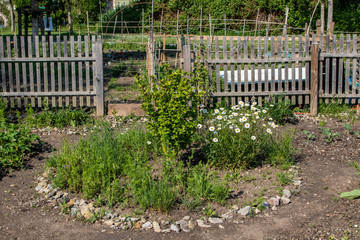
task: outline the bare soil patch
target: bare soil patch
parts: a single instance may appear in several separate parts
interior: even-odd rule
[[[252,217],[241,217],[237,215],[234,220],[238,222],[223,222],[224,229],[220,229],[217,224],[207,229],[196,228],[189,233],[167,233],[162,234],[141,230],[116,230],[99,223],[91,224],[73,219],[66,215],[59,215],[59,209],[52,208],[44,201],[39,200],[40,196],[34,190],[36,178],[42,173],[46,157],[53,153],[48,148],[28,162],[28,169],[13,172],[3,176],[0,182],[0,239],[150,239],[328,239],[332,235],[339,239],[347,235],[351,239],[359,239],[358,229],[360,225],[360,200],[344,200],[339,198],[339,193],[359,188],[360,179],[351,163],[360,160],[360,140],[353,135],[348,134],[341,120],[327,119],[326,125],[342,135],[332,143],[325,143],[325,137],[318,128],[319,121],[313,120],[301,121],[294,125],[287,125],[286,128],[294,128],[297,132],[294,143],[299,150],[297,158],[299,175],[302,179],[301,191],[291,198],[291,204],[278,207],[276,211],[266,210]],[[257,191],[256,187],[262,188],[269,184],[263,175],[267,171],[266,167],[248,171],[249,175],[254,175],[256,180],[250,182],[242,181],[233,187],[248,193],[242,196],[250,196]],[[77,135],[66,135],[57,133],[46,136],[42,136],[42,140],[56,150],[64,137],[75,143],[81,138]],[[190,214],[182,208],[171,212],[170,217],[182,217]],[[311,132],[316,136],[316,140],[307,142],[303,130]],[[164,217],[164,215],[153,213],[151,218]],[[360,125],[356,123],[352,129],[359,129]],[[245,200],[240,197],[239,206]],[[274,171],[269,176],[274,177]],[[265,195],[277,194],[271,192]],[[223,213],[220,208],[216,210]],[[229,209],[228,204],[224,209]]]

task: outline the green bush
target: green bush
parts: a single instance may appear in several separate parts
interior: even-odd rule
[[[34,109],[29,105],[26,109],[26,115],[23,123],[29,127],[42,127],[49,126],[53,127],[62,128],[69,126],[73,126],[74,127],[82,125],[91,121],[90,114],[83,109],[75,109],[71,107],[63,108],[58,108],[50,109],[46,103],[44,107],[41,112],[35,113]]]
[[[122,186],[119,182],[119,178],[127,175],[131,169],[131,165],[138,165],[142,166],[149,159],[151,151],[156,153],[155,146],[155,141],[143,129],[135,128],[125,132],[118,132],[111,129],[107,126],[101,126],[101,130],[98,130],[91,134],[88,139],[80,141],[74,148],[69,143],[65,143],[59,153],[51,157],[47,162],[48,166],[56,168],[56,174],[54,180],[55,185],[62,188],[67,188],[72,191],[84,193],[85,197],[90,198],[100,197],[105,199],[109,205],[121,201]],[[148,141],[153,144],[147,144]]]
[[[284,96],[280,95],[281,96],[270,97],[266,103],[263,106],[269,108],[269,114],[277,124],[285,124],[288,120],[295,119],[295,115],[293,114],[291,101],[290,100],[286,100]]]
[[[153,89],[149,89],[148,85],[144,80],[138,79],[141,93],[144,101],[142,105],[143,108],[149,116],[149,127],[155,135],[159,137],[163,142],[167,142],[173,147],[177,146],[183,148],[190,143],[191,137],[195,132],[198,121],[198,106],[205,93],[202,88],[205,75],[204,68],[198,67],[193,74],[186,73],[180,70],[174,70],[167,66],[163,68],[164,75],[158,79],[152,79],[154,84]],[[186,77],[187,74],[191,76]]]
[[[207,137],[207,141],[204,147],[206,156],[210,163],[216,167],[232,169],[238,167],[249,167],[259,165],[262,156],[265,155],[266,146],[271,143],[273,133],[277,126],[268,115],[268,109],[259,107],[255,103],[252,105],[240,102],[239,105],[233,106],[230,111],[223,108],[215,109],[209,118],[205,126],[198,125]]]

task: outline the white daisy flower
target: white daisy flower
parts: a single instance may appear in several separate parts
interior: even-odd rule
[[[268,131],[266,132],[271,134],[272,132],[270,128],[269,127],[266,131]]]
[[[147,141],[147,144],[150,145],[151,143],[151,141]]]
[[[237,102],[240,104],[238,105],[244,105],[244,102],[242,101]]]
[[[218,134],[217,131],[214,131],[213,134],[216,135]]]
[[[250,128],[250,124],[249,123],[245,123],[244,127],[246,128]]]
[[[239,133],[240,131],[239,127],[238,129],[237,127],[235,130],[236,133]]]
[[[223,118],[223,117],[219,115],[218,117],[217,115],[217,119],[220,120]]]
[[[256,140],[256,137],[254,136],[251,137],[252,140]]]
[[[209,131],[214,131],[215,129],[215,127],[214,126],[210,126],[209,129]]]
[[[218,142],[218,139],[217,138],[213,138],[213,142]]]
[[[272,121],[274,119],[270,118],[269,117],[269,121]]]
[[[224,111],[224,108],[220,108],[220,111]]]
[[[201,129],[202,127],[203,126],[199,123],[197,126],[198,129]]]
[[[198,107],[203,108],[205,107],[204,104],[199,104],[201,105]]]
[[[214,113],[219,113],[219,111],[220,110],[216,109],[215,108]]]
[[[264,113],[268,112],[264,109],[264,110],[261,111]]]
[[[237,116],[238,116],[238,113],[235,113],[232,115]]]
[[[261,117],[257,116],[256,115],[256,119],[259,119]]]
[[[233,127],[232,124],[231,126],[230,124],[229,129],[231,129],[232,131]]]

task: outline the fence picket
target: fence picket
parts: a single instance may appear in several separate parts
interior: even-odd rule
[[[298,63],[299,81],[298,86],[298,90],[302,91],[303,89],[304,91],[303,85],[302,66],[302,61],[299,61]],[[302,36],[299,36],[298,41],[298,57],[303,57],[303,45]],[[301,106],[303,103],[304,97],[301,95],[299,96],[298,97],[298,102]]]
[[[310,90],[310,63],[308,62],[305,63],[306,68],[305,71],[306,75],[305,80],[305,90],[308,91]],[[309,35],[305,35],[305,57],[309,57],[309,53],[310,45]],[[309,104],[310,102],[310,96],[307,94],[305,97],[305,104]]]
[[[73,92],[77,91],[76,84],[76,69],[75,62],[71,62],[71,91],[73,91]],[[71,36],[70,39],[70,52],[71,58],[75,58],[75,43],[74,36]],[[75,108],[77,105],[77,98],[78,97],[74,96],[72,98],[72,104]]]
[[[349,94],[349,87],[350,69],[350,59],[348,58],[346,58],[346,62],[345,77],[345,94]],[[346,40],[346,53],[350,53],[351,49],[350,50],[351,44],[350,46],[351,42],[350,36],[348,33]],[[349,104],[349,100],[347,97],[345,100],[345,103]]]
[[[326,58],[325,63],[325,72],[326,70],[325,79],[325,83],[324,81],[325,89],[325,93],[327,96],[330,92],[329,93],[330,87],[330,58]],[[328,35],[326,35],[326,39],[325,52],[328,53],[330,52],[330,36]],[[329,101],[329,99],[325,99],[325,102],[328,103]],[[321,75],[320,79],[322,79],[323,78],[321,74],[320,77]]]
[[[5,63],[1,63],[1,80],[2,92],[7,92],[6,80],[6,76],[5,74],[6,70],[5,67]],[[4,52],[5,48],[4,47],[4,37],[2,36],[0,36],[0,58],[4,58],[5,57]]]
[[[68,62],[64,62],[64,69],[65,87],[65,92],[68,92],[69,90],[69,67]],[[68,43],[67,36],[64,36],[63,40],[64,52],[64,57],[68,57]],[[68,96],[66,97],[65,98],[65,105],[66,107],[69,106],[70,102],[70,100]]]
[[[49,92],[48,79],[48,63],[46,62],[41,63],[43,64],[44,83],[44,92]],[[45,36],[42,36],[42,57],[45,58],[47,57],[47,47],[46,40]],[[49,102],[49,98],[45,96],[46,104],[50,104]]]
[[[53,60],[51,63],[50,61],[50,75],[51,79],[50,86],[51,92],[55,92],[55,68]],[[51,36],[50,35],[49,40],[50,58],[53,58],[54,56],[54,47],[53,36]],[[52,107],[56,107],[56,98],[54,97],[51,98],[51,103]]]
[[[38,92],[42,92],[41,83],[41,74],[40,63],[38,62],[34,65],[36,65],[36,91]],[[39,36],[35,36],[35,54],[36,58],[40,58],[40,43]],[[41,97],[38,97],[37,100],[38,106],[39,108],[42,107],[42,101]]]
[[[340,58],[339,61],[339,65],[338,82],[338,90],[337,94],[342,94],[344,93],[343,86],[344,86],[343,81],[343,69],[344,65],[343,58]],[[339,52],[342,53],[343,53],[344,49],[344,35],[342,34],[340,35]]]
[[[82,66],[82,62],[78,62],[78,68],[79,90],[81,93],[83,90],[83,76],[82,72],[83,68]],[[78,57],[81,58],[82,56],[82,42],[81,35],[79,35],[78,38]],[[84,106],[84,97],[80,96],[79,99],[80,102],[79,103],[81,107]]]
[[[235,92],[235,76],[234,72],[235,70],[233,60],[230,66],[231,70],[231,92]],[[230,59],[232,60],[236,59],[234,57],[234,40],[232,36],[230,39]],[[231,104],[234,105],[236,104],[236,99],[237,98],[233,97],[231,99]]]
[[[63,86],[62,69],[62,63],[60,62],[57,63],[58,73],[58,86],[57,90],[58,92],[62,92],[64,90]],[[57,36],[56,40],[57,42],[57,57],[61,57],[61,40],[60,36]],[[58,100],[59,107],[62,107],[63,105],[63,97],[60,96]]]
[[[29,79],[30,88],[30,92],[34,92],[35,90],[34,73],[34,64],[31,62],[29,62],[29,75],[30,81]],[[33,50],[32,37],[30,36],[28,36],[28,56],[29,58],[33,58]],[[35,107],[35,98],[33,97],[30,98],[31,102],[31,106],[34,107]]]
[[[352,94],[356,94],[357,76],[357,58],[353,58],[352,67],[353,67],[352,72],[353,73],[352,78]],[[357,49],[358,51],[357,44],[357,35],[353,35],[353,53],[356,54],[357,54]],[[354,98],[352,98],[352,102],[350,103],[354,104],[356,103],[356,99]],[[359,88],[360,90],[360,85]]]
[[[337,59],[336,58],[332,58],[332,71],[331,75],[332,79],[331,88],[331,94],[335,95],[336,93],[336,71],[338,67],[337,63]],[[332,38],[332,43],[333,43],[331,52],[334,53],[336,53],[336,46],[337,42],[336,39],[336,35],[333,35]]]
[[[9,82],[9,92],[13,92],[14,90],[13,79],[13,75],[12,64],[10,61],[8,64]],[[7,53],[7,57],[10,58],[12,57],[11,41],[10,36],[8,36],[6,37]],[[12,98],[10,98],[10,106],[13,107],[14,107],[14,99]]]

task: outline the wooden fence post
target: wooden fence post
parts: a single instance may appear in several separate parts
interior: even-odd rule
[[[95,100],[96,108],[96,115],[99,116],[103,116],[104,114],[104,98],[103,77],[103,55],[101,37],[99,37],[97,43],[95,43],[94,50],[96,59],[95,66],[96,82],[95,80],[94,85],[96,92]]]
[[[318,113],[318,107],[319,91],[318,86],[319,74],[318,70],[319,58],[320,49],[319,51],[319,44],[316,42],[312,44],[312,48],[311,67],[311,92],[310,111],[310,115],[315,117]]]
[[[190,45],[184,45],[183,47],[182,45],[182,50],[183,62],[182,69],[187,72],[191,72],[191,54]]]

